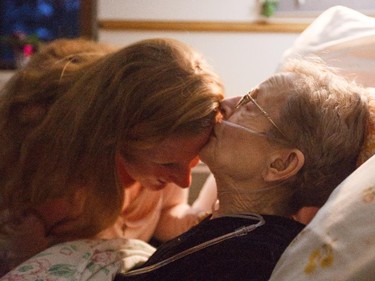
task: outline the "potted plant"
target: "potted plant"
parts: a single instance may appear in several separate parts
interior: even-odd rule
[[[262,0],[261,11],[261,15],[266,17],[270,17],[275,13],[279,0],[264,0],[263,2]]]

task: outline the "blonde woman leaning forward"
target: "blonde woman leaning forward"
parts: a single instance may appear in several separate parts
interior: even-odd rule
[[[44,57],[35,57],[26,68],[18,72],[1,92],[0,103],[1,243],[0,257],[3,273],[35,254],[56,243],[85,238],[139,238],[147,241],[152,235],[163,241],[175,236],[191,227],[196,221],[199,210],[193,210],[187,203],[187,190],[179,187],[189,187],[191,179],[191,168],[198,162],[198,153],[208,139],[216,117],[219,103],[223,96],[223,89],[220,81],[197,52],[179,41],[168,39],[152,39],[138,42],[117,51],[108,47],[95,47],[73,51],[61,50]]]

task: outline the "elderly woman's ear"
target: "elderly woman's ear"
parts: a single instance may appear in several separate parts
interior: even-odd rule
[[[276,153],[271,156],[268,165],[264,170],[262,174],[264,181],[269,182],[285,180],[297,174],[303,166],[305,161],[304,154],[298,149],[282,149]]]

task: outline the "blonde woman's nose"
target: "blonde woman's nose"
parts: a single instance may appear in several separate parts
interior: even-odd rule
[[[171,180],[176,184],[181,187],[189,187],[191,184],[191,169],[189,168],[185,168],[187,169],[182,169],[172,175]]]

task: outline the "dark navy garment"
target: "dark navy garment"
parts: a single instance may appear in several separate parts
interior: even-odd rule
[[[155,281],[159,280],[188,281],[200,280],[204,281],[219,280],[237,281],[242,280],[253,281],[268,280],[276,264],[282,253],[299,232],[303,229],[304,225],[290,219],[283,217],[264,215],[265,224],[244,235],[234,237],[195,252],[149,272],[133,276],[118,274],[115,279],[116,281],[141,280],[150,280]],[[222,217],[213,219],[207,219],[184,234],[161,245],[145,264],[141,268],[155,264],[179,253],[209,240],[231,232],[245,226],[256,224],[259,220],[237,217]]]

